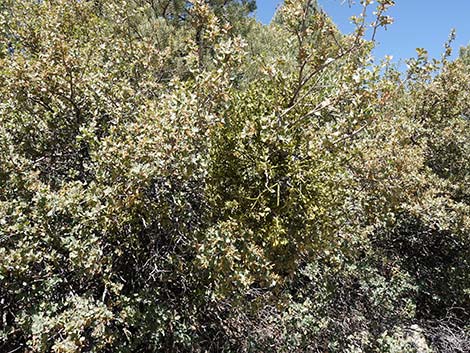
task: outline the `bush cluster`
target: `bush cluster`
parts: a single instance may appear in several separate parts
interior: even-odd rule
[[[393,0],[377,0],[374,22],[366,23],[365,12],[355,18],[356,32],[342,35],[314,0],[286,0],[269,26],[253,20],[254,1],[72,0],[3,0],[0,6],[0,352],[456,352],[470,352],[470,72],[466,49],[459,60],[450,61],[450,44],[441,60],[431,60],[422,48],[404,74],[389,62],[375,63],[370,56],[377,30],[392,23],[386,12]],[[372,1],[362,1],[366,10]]]

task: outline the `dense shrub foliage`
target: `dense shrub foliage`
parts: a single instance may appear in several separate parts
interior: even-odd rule
[[[261,25],[248,15],[255,9],[254,1],[72,0],[2,0],[0,12],[0,352],[469,352],[470,346],[470,77],[467,50],[462,50],[461,59],[449,61],[450,45],[441,60],[429,60],[423,48],[408,63],[408,71],[403,75],[388,62],[374,63],[370,56],[377,30],[392,23],[386,12],[393,0],[377,0],[374,22],[366,23],[365,12],[371,1],[363,1],[364,13],[355,18],[356,33],[343,36],[313,0],[286,0],[271,25]]]

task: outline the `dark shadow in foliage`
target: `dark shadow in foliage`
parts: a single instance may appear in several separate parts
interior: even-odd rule
[[[470,256],[470,250],[464,241],[458,235],[446,230],[439,229],[438,225],[430,226],[423,223],[420,219],[408,214],[402,214],[393,229],[377,238],[375,245],[382,250],[391,258],[400,262],[403,267],[415,280],[418,287],[416,302],[418,320],[426,320],[434,318],[446,318],[448,311],[458,307],[464,309],[455,311],[455,316],[463,322],[470,320],[470,314],[465,308],[470,308],[470,303],[465,293],[469,278],[467,263]]]

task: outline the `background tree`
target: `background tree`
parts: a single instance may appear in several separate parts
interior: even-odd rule
[[[460,57],[465,63],[467,66],[469,63],[469,62],[468,58],[470,54],[469,53],[469,48],[467,47],[464,47],[460,48]]]

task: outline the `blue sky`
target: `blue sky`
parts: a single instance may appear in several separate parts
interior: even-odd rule
[[[422,47],[429,51],[430,56],[439,58],[443,51],[443,46],[452,28],[456,28],[457,38],[453,45],[454,51],[454,58],[458,53],[459,47],[470,43],[470,0],[395,0],[396,5],[389,11],[389,15],[395,19],[395,23],[386,30],[381,30],[376,37],[378,44],[374,52],[375,58],[380,59],[387,55],[392,55],[395,62],[408,58],[416,56],[415,48]],[[353,29],[349,19],[353,15],[361,13],[358,5],[349,8],[347,1],[339,0],[319,0],[320,5],[332,18],[343,33],[350,33]],[[257,18],[264,23],[269,23],[275,10],[282,2],[281,0],[257,0],[258,7]]]

